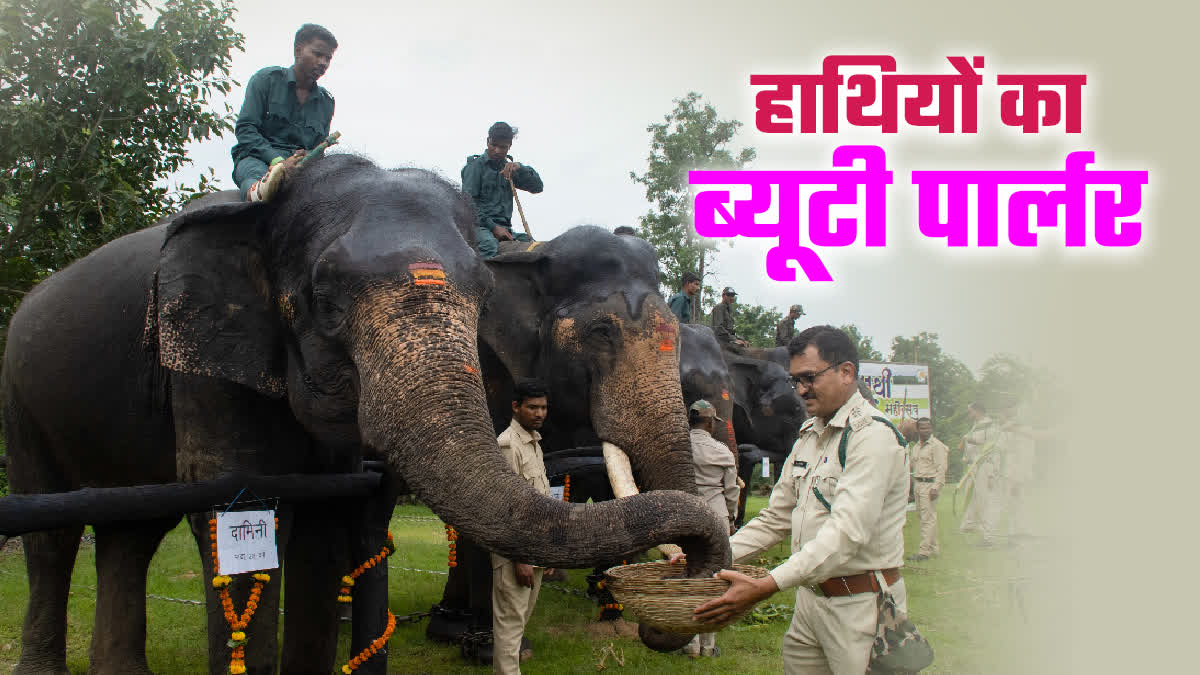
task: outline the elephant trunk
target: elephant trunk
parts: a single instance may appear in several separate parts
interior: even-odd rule
[[[675,490],[696,494],[695,477],[687,419],[679,373],[677,324],[664,306],[660,307],[646,306],[647,320],[640,325],[628,327],[623,336],[624,355],[612,363],[611,370],[592,381],[593,427],[600,438],[627,452],[641,491]]]
[[[498,449],[487,410],[476,345],[477,306],[448,283],[444,286],[376,288],[362,294],[354,309],[351,348],[360,375],[359,424],[364,443],[381,453],[414,491],[438,516],[487,549],[517,561],[551,567],[586,567],[628,557],[664,542],[679,543],[688,554],[689,571],[698,574],[717,570],[730,562],[726,529],[695,495],[666,491],[592,505],[569,504],[539,495],[508,466]]]

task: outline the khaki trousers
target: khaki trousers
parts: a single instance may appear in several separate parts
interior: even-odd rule
[[[863,675],[866,671],[878,621],[877,594],[870,593],[828,598],[816,594],[806,586],[797,589],[793,619],[783,642],[784,671],[786,675]],[[905,585],[902,578],[889,588],[900,610],[907,611]]]
[[[916,504],[920,522],[920,544],[918,552],[920,555],[931,556],[939,555],[940,551],[938,536],[938,526],[936,506],[936,501],[931,498],[930,494],[935,484],[931,482],[924,482],[917,480],[915,486]]]
[[[522,635],[536,604],[543,573],[543,568],[534,568],[534,583],[531,589],[517,583],[513,562],[492,553],[493,571],[492,600],[493,624],[493,672],[502,675],[520,675],[519,655]]]

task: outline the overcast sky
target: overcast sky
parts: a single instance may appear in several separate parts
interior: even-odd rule
[[[341,44],[322,83],[338,101],[332,127],[343,132],[342,149],[365,154],[382,165],[431,168],[457,182],[466,156],[482,152],[487,127],[500,119],[520,128],[511,154],[539,170],[547,188],[539,195],[520,194],[536,239],[548,239],[577,224],[633,225],[650,207],[629,171],[644,172],[649,148],[647,124],[659,121],[687,91],[699,91],[725,117],[746,123],[734,144],[758,149],[757,169],[828,169],[832,148],[851,142],[883,145],[895,181],[889,192],[888,247],[818,250],[835,280],[831,283],[772,282],[765,273],[766,240],[740,239],[719,254],[709,285],[736,287],[741,302],[785,308],[796,301],[805,305],[808,323],[856,323],[887,356],[893,335],[939,332],[943,348],[976,370],[991,353],[1006,351],[1037,359],[1039,313],[1059,272],[1097,259],[1091,251],[1066,253],[1056,232],[1041,235],[1052,244],[1027,253],[945,249],[944,243],[919,236],[910,173],[913,169],[1056,169],[1070,150],[1097,150],[1097,168],[1151,169],[1135,138],[1121,131],[1135,112],[1122,93],[1138,85],[1101,36],[1074,37],[1062,28],[1079,19],[1073,10],[1024,1],[983,8],[952,2],[878,3],[709,2],[503,3],[462,0],[453,3],[323,2],[292,0],[284,13],[275,3],[241,2],[237,28],[246,35],[246,52],[235,55],[232,74],[243,86],[258,68],[291,64],[293,32],[305,20],[324,24]],[[874,128],[827,136],[763,134],[755,129],[751,73],[815,74],[830,54],[890,54],[903,74],[952,73],[944,57],[985,55],[977,136],[942,135],[925,128],[885,136]],[[999,124],[996,73],[1086,73],[1083,135],[1065,136],[1060,128],[1030,138]],[[232,135],[193,147],[194,166],[176,177],[189,182],[210,165],[230,188]],[[1115,271],[1138,266],[1141,252],[1154,246],[1153,232],[1148,230],[1142,248],[1105,259]],[[229,100],[236,111],[245,90],[239,86]],[[1038,23],[1021,19],[1036,7]],[[1154,211],[1149,198],[1142,215]]]

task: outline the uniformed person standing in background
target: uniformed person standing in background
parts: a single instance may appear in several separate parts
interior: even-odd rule
[[[790,371],[810,414],[771,494],[768,507],[730,538],[734,561],[744,560],[776,544],[790,531],[792,556],[760,580],[727,570],[717,574],[732,584],[724,596],[697,607],[696,616],[701,621],[721,620],[748,608],[781,589],[796,588],[793,619],[782,644],[785,673],[832,673],[861,675],[867,668],[877,622],[878,577],[882,577],[902,612],[906,610],[906,590],[898,570],[903,562],[903,536],[908,488],[908,469],[905,450],[894,429],[857,392],[858,357],[855,345],[844,332],[829,325],[802,330],[789,345]]]
[[[912,446],[912,457],[911,461],[917,510],[919,516],[921,541],[918,553],[908,559],[917,562],[923,561],[940,554],[936,501],[944,486],[948,462],[948,447],[933,436],[931,420],[927,417],[921,417],[917,421],[918,442]]]
[[[795,335],[795,320],[804,315],[803,306],[796,304],[789,307],[789,313],[776,325],[775,343],[777,347],[786,347]]]
[[[988,417],[986,407],[980,401],[968,404],[967,413],[974,423],[970,431],[962,439],[964,469],[969,469],[979,458],[987,442],[993,438],[992,420]],[[994,480],[991,462],[985,462],[977,466],[969,497],[960,526],[960,532],[966,533],[980,531],[982,521],[981,512],[986,501],[984,495],[991,487]]]
[[[492,552],[493,583],[492,598],[493,622],[493,672],[507,675],[520,673],[521,647],[524,629],[535,607],[544,570],[525,564],[517,563]],[[539,431],[549,410],[545,385],[536,380],[522,380],[516,384],[512,405],[513,417],[509,426],[497,438],[501,453],[514,471],[528,482],[539,494],[550,496],[550,488],[539,443],[541,437]]]
[[[738,479],[734,457],[727,445],[711,437],[716,423],[725,421],[716,415],[716,408],[706,400],[701,399],[693,403],[689,409],[690,438],[698,496],[719,516],[725,519],[732,534],[739,498]],[[715,644],[715,633],[698,634],[682,651],[691,657],[720,655]]]

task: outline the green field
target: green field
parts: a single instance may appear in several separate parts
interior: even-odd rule
[[[1034,633],[1024,620],[1022,604],[1030,593],[1013,550],[978,550],[969,544],[974,540],[960,534],[948,499],[941,499],[942,557],[904,568],[911,616],[935,648],[937,659],[927,673],[1028,672],[1024,659]],[[586,570],[572,570],[569,584],[545,587],[527,633],[535,650],[535,658],[523,666],[523,673],[595,673],[601,649],[610,644],[625,657],[623,668],[608,657],[605,670],[634,673],[691,672],[781,673],[779,646],[787,620],[755,625],[744,623],[728,628],[717,636],[724,655],[714,659],[690,660],[684,656],[659,654],[642,647],[636,638],[620,637],[608,626],[593,623],[599,609],[585,597],[558,589],[585,589]],[[412,519],[431,517],[431,511],[419,506],[398,506],[391,526],[399,549],[390,560],[390,607],[398,616],[424,611],[440,597],[446,566],[446,544],[441,522]],[[203,609],[199,606],[153,598],[148,600],[149,625],[148,656],[151,668],[162,674],[202,673],[205,656]],[[201,600],[199,560],[190,532],[182,524],[165,539],[150,569],[149,593],[166,598]],[[390,644],[389,672],[408,673],[490,672],[490,668],[467,668],[454,647],[429,642],[424,639],[425,622],[400,624]],[[10,542],[0,554],[0,672],[7,672],[19,657],[21,624],[27,597],[23,560],[17,542]],[[68,661],[72,672],[85,673],[95,600],[94,549],[85,541],[75,569],[70,603]],[[909,512],[905,551],[916,551],[917,525],[915,512]],[[782,545],[768,552],[761,564],[769,566],[787,554]],[[347,658],[349,625],[342,624],[341,658]],[[792,594],[781,592],[767,602],[791,606]],[[748,511],[754,514],[766,504],[765,497],[752,497]]]

